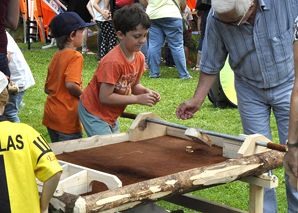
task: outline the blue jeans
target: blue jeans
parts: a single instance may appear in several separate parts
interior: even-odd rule
[[[148,64],[150,68],[150,77],[158,77],[160,72],[159,67],[161,56],[161,50],[164,43],[165,37],[166,36],[170,48],[173,56],[174,61],[178,71],[180,78],[189,78],[189,73],[186,68],[186,62],[183,42],[183,38],[182,19],[176,18],[162,18],[160,19],[155,19],[151,20],[151,26],[149,29],[149,37],[148,60]]]
[[[4,113],[7,117],[9,121],[16,123],[20,123],[20,121],[18,117],[18,108],[20,104],[22,101],[23,97],[25,93],[25,91],[21,91],[23,92],[18,92],[18,94],[16,95],[9,95],[9,103],[5,106],[5,110]]]
[[[119,119],[117,119],[114,125],[111,125],[104,121],[100,118],[90,113],[82,104],[81,100],[79,100],[78,110],[80,119],[87,135],[89,137],[96,135],[102,135],[118,133],[120,132],[119,127]]]
[[[285,144],[287,138],[289,121],[290,99],[294,81],[294,79],[290,79],[285,83],[273,88],[267,89],[263,89],[257,88],[241,80],[239,77],[235,76],[235,87],[237,94],[238,104],[238,108],[240,115],[244,134],[261,134],[271,140],[272,136],[270,126],[270,122],[271,110],[273,110],[277,125],[278,128],[279,140],[281,144]],[[277,202],[275,189],[270,189],[264,188],[264,213],[273,213],[277,212]],[[297,212],[298,208],[298,193],[290,185],[287,175],[285,175],[285,182],[287,191],[288,213]]]

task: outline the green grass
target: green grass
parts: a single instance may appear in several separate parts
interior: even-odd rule
[[[180,103],[192,97],[198,81],[199,75],[198,71],[190,71],[190,74],[195,78],[187,80],[182,80],[178,78],[178,74],[176,69],[170,69],[161,64],[160,68],[161,78],[157,79],[149,79],[149,71],[145,72],[141,80],[143,85],[160,93],[162,100],[155,106],[149,107],[138,105],[132,105],[128,106],[126,111],[137,114],[144,112],[153,112],[167,121],[188,126],[197,127],[208,130],[237,136],[242,133],[242,129],[239,115],[237,109],[228,107],[222,108],[214,108],[212,104],[207,97],[202,107],[195,115],[194,118],[185,121],[176,119],[175,111]],[[45,44],[39,42],[35,43],[31,43],[31,50],[26,50],[28,44],[18,43],[31,69],[36,82],[36,85],[27,90],[23,100],[26,105],[19,115],[21,121],[32,126],[38,131],[43,134],[48,141],[50,141],[46,128],[41,123],[43,115],[43,108],[46,98],[44,91],[44,85],[47,73],[47,67],[52,57],[58,48],[41,49]],[[248,200],[249,192],[247,183],[236,181],[236,182],[194,192],[191,194],[207,199],[247,211],[249,205]],[[284,168],[275,169],[275,174],[279,179],[279,186],[277,187],[278,205],[278,212],[283,213],[287,212],[286,196],[284,182]],[[83,80],[84,88],[92,77],[98,63],[96,59],[96,55],[84,55]],[[161,201],[158,204],[170,210],[180,209],[184,209],[186,213],[197,212]],[[121,128],[121,132],[128,130],[133,120],[120,118]],[[273,141],[278,142],[278,135],[276,126],[273,115],[271,124],[273,132]],[[96,37],[91,37],[88,41],[88,48],[96,52]],[[197,54],[193,52],[194,57]],[[194,65],[188,65],[189,68]]]

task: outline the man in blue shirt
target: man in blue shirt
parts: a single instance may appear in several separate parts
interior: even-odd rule
[[[294,74],[293,47],[292,40],[294,21],[298,14],[298,0],[212,0],[212,7],[207,20],[207,25],[200,66],[201,71],[198,86],[192,99],[186,101],[179,106],[176,111],[177,118],[186,119],[192,118],[194,113],[198,111],[216,78],[223,66],[228,55],[229,55],[229,63],[235,74],[235,88],[237,93],[238,107],[241,119],[244,134],[261,134],[270,139],[272,138],[270,127],[270,115],[273,110],[278,128],[280,144],[285,144],[287,136],[289,121],[290,98],[294,81]],[[265,213],[270,213],[277,212],[276,194],[274,189],[265,189],[264,208]],[[290,185],[286,175],[286,183],[288,203],[288,212],[297,212],[298,208],[298,194]]]

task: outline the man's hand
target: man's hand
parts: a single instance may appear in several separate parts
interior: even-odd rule
[[[297,191],[298,186],[297,188],[298,168],[298,148],[290,148],[289,146],[289,150],[285,155],[283,160],[283,164],[285,169],[286,174],[289,176],[289,181],[292,187]]]
[[[194,114],[198,111],[201,105],[196,102],[194,98],[191,99],[180,104],[178,108],[176,110],[176,115],[178,119],[182,119],[184,120],[192,118]]]

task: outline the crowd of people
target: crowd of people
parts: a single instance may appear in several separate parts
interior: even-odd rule
[[[83,128],[88,136],[119,133],[119,117],[128,105],[137,104],[153,107],[162,99],[159,93],[143,86],[139,81],[146,69],[150,69],[149,77],[153,79],[161,77],[160,73],[161,51],[166,40],[180,79],[192,79],[187,69],[188,49],[191,31],[183,32],[182,17],[191,20],[186,0],[152,0],[126,1],[90,0],[80,2],[80,6],[69,3],[69,12],[62,13],[53,18],[49,26],[59,48],[50,62],[44,89],[47,96],[42,124],[46,126],[52,142],[83,138]],[[228,55],[230,65],[235,74],[235,89],[237,93],[238,107],[244,134],[261,134],[271,140],[270,118],[273,111],[278,129],[280,143],[288,146],[289,151],[285,154],[284,163],[286,170],[285,181],[287,193],[288,212],[298,212],[298,198],[297,185],[293,184],[298,177],[298,18],[298,0],[213,0],[206,10],[197,12],[199,22],[198,27],[201,38],[198,48],[196,65],[191,69],[200,71],[200,77],[193,98],[182,103],[177,107],[176,114],[179,119],[190,119],[201,107],[205,98],[219,73],[223,67]],[[47,212],[49,201],[58,183],[62,170],[44,138],[30,126],[21,123],[17,115],[19,107],[26,90],[35,83],[29,67],[20,50],[5,28],[15,29],[18,23],[19,0],[2,0],[0,6],[0,92],[0,168],[5,177],[0,179],[0,187],[5,190],[0,197],[4,212],[25,212]],[[83,54],[93,54],[87,47],[87,29],[95,24],[99,28],[97,42],[98,47],[97,56],[99,63],[93,77],[85,89],[82,85]],[[277,197],[275,189],[265,189],[264,198],[264,213],[277,212]],[[126,212],[167,212],[152,203]],[[45,183],[40,197],[37,197],[35,176]],[[15,81],[19,88],[16,94],[9,94],[9,85]],[[29,191],[35,193],[30,200],[22,198],[21,191]],[[18,163],[11,163],[16,154],[15,148],[22,152]],[[18,177],[24,177],[25,169],[28,173],[26,181],[17,181]],[[17,191],[12,192],[12,185],[16,185]],[[40,149],[39,142],[48,149]],[[81,7],[87,10],[82,14]],[[81,53],[76,50],[82,46]],[[16,201],[25,200],[21,204]],[[9,149],[14,144],[15,149]]]

